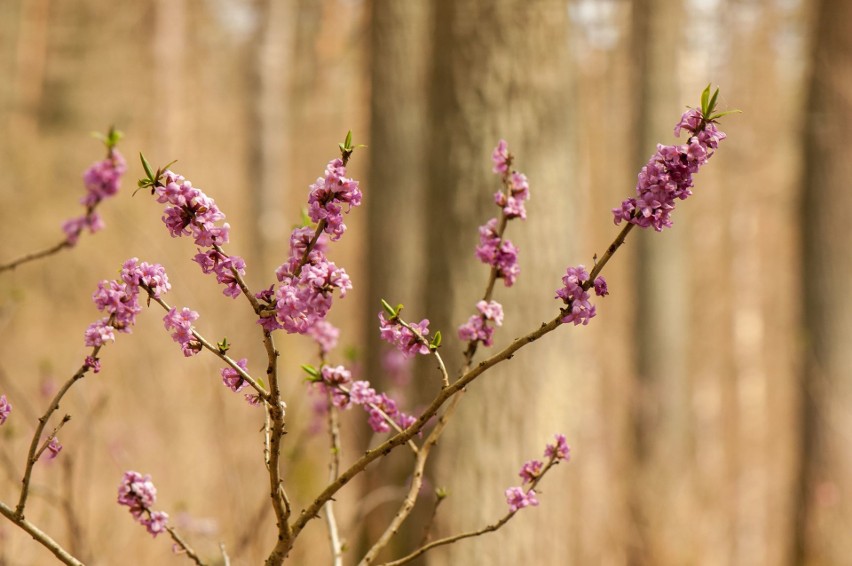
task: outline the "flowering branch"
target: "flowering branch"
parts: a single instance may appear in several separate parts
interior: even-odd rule
[[[0,500],[0,513],[23,530],[29,534],[39,543],[50,551],[59,560],[63,563],[69,566],[84,566],[83,563],[72,555],[48,535],[4,503]]]
[[[115,147],[123,134],[112,126],[105,136],[96,134],[107,148],[107,158],[90,166],[82,176],[88,193],[79,201],[85,206],[84,216],[66,221],[62,227],[67,237],[53,246],[41,251],[30,253],[4,264],[0,264],[0,273],[14,269],[23,264],[56,254],[63,249],[74,247],[84,229],[88,228],[92,234],[104,228],[104,223],[96,211],[99,204],[105,199],[116,194],[119,188],[121,178],[126,170],[125,160]]]

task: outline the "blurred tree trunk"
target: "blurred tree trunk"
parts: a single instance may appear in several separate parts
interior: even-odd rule
[[[10,114],[10,129],[18,140],[35,140],[38,134],[38,121],[44,90],[48,45],[48,29],[50,17],[50,0],[22,0],[20,8],[20,20],[16,50],[16,67],[13,81],[15,89],[14,109]]]
[[[483,295],[489,270],[473,256],[478,240],[477,227],[499,213],[492,196],[500,181],[491,171],[490,155],[499,138],[505,138],[516,158],[514,166],[530,178],[532,197],[528,207],[529,220],[511,222],[505,236],[519,246],[521,273],[516,285],[508,289],[498,280],[494,298],[505,307],[506,325],[497,332],[495,349],[532,329],[558,312],[553,296],[568,263],[574,261],[582,231],[576,224],[577,193],[569,162],[571,101],[566,51],[569,34],[565,1],[509,1],[443,0],[435,3],[434,64],[430,90],[432,135],[429,145],[429,178],[426,311],[433,330],[441,330],[445,337],[444,357],[453,375],[462,362],[455,329],[476,311],[474,305]],[[430,478],[432,487],[447,487],[451,498],[441,507],[437,537],[479,528],[500,518],[507,510],[503,490],[520,483],[516,472],[524,461],[539,456],[555,431],[566,431],[573,376],[582,365],[576,358],[579,329],[562,327],[470,387],[437,453],[439,462]],[[567,489],[574,467],[559,468],[544,482],[542,507],[522,512],[501,532],[436,550],[429,559],[435,564],[548,564],[576,554],[576,533],[566,529],[577,504]],[[598,531],[587,539],[603,556],[611,556],[612,549],[606,549]],[[437,392],[440,380],[433,369],[422,378]],[[598,525],[593,512],[588,524]]]
[[[634,489],[638,553],[632,558],[636,563],[689,562],[689,544],[670,545],[674,534],[680,530],[691,510],[688,498],[690,475],[683,473],[683,465],[689,461],[690,441],[693,434],[690,424],[690,392],[686,353],[690,334],[688,298],[685,285],[671,283],[686,280],[687,239],[671,230],[660,233],[643,231],[636,235],[637,253],[636,269],[637,289],[635,338],[638,385],[636,407],[636,455],[643,472],[641,486]],[[638,102],[635,171],[644,166],[658,143],[673,143],[671,128],[682,100],[679,76],[671,70],[678,60],[678,45],[684,41],[681,23],[684,17],[683,3],[664,0],[639,0],[634,7],[633,35],[636,57],[635,75]]]
[[[365,203],[368,221],[366,274],[368,278],[364,330],[366,341],[365,375],[382,391],[401,384],[388,377],[382,353],[394,354],[388,344],[379,338],[377,316],[382,298],[393,304],[404,303],[411,316],[424,316],[422,294],[425,281],[421,271],[426,240],[423,215],[425,199],[425,158],[427,154],[426,121],[427,98],[425,94],[429,33],[430,2],[420,1],[374,0],[371,5],[370,50],[371,95],[370,100],[369,171],[366,185],[368,193]],[[381,534],[395,509],[383,504],[372,514],[365,530],[366,540],[373,541]],[[374,497],[390,479],[388,466],[368,471],[367,497]],[[394,461],[399,461],[399,483],[404,485],[406,473],[410,473],[410,456],[394,454]],[[406,407],[418,402],[416,395],[401,398],[401,388],[394,390],[393,396]],[[407,374],[411,368],[403,368],[397,375]]]
[[[847,26],[852,19],[852,3],[842,0],[824,0],[817,3],[818,11],[809,102],[805,124],[805,143],[806,159],[802,207],[803,286],[805,341],[805,366],[802,378],[803,421],[800,460],[802,466],[796,564],[839,564],[848,562],[848,528],[852,518],[852,496],[847,488],[852,471],[847,431],[852,430],[852,350],[848,342],[852,333],[852,302],[848,299],[852,271],[848,215],[852,202],[849,181],[852,177],[852,149],[846,140],[852,128],[852,37]]]
[[[259,28],[250,40],[247,89],[248,119],[248,182],[251,198],[253,257],[249,259],[254,272],[268,274],[280,263],[281,249],[288,236],[288,228],[294,219],[284,215],[286,174],[289,170],[289,149],[290,77],[289,70],[292,66],[294,45],[294,22],[297,13],[291,2],[276,2],[269,0],[258,0],[256,7]]]

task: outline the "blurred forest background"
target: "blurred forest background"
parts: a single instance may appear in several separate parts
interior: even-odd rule
[[[88,297],[131,256],[166,265],[174,287],[167,300],[200,311],[199,331],[217,339],[226,335],[253,372],[263,372],[263,350],[252,314],[243,301],[230,301],[191,261],[192,243],[170,239],[160,220],[161,208],[144,191],[132,198],[141,150],[155,166],[167,163],[217,200],[232,226],[231,252],[245,256],[253,289],[270,285],[312,183],[350,128],[366,149],[356,151],[349,170],[364,189],[365,205],[346,219],[350,228],[331,256],[354,280],[355,290],[331,312],[344,337],[337,357],[383,388],[396,387],[381,364],[376,321],[380,298],[405,305],[410,319],[426,318],[449,339],[482,293],[488,272],[474,257],[478,226],[494,214],[490,150],[504,137],[532,187],[528,221],[510,225],[508,237],[520,246],[521,275],[516,287],[496,289],[508,321],[496,339],[497,348],[555,315],[554,292],[567,265],[591,264],[617,234],[609,210],[633,193],[637,173],[658,143],[675,143],[671,128],[708,82],[721,87],[721,107],[744,111],[721,121],[727,138],[664,233],[633,233],[605,271],[611,292],[588,327],[558,329],[471,387],[429,473],[429,488],[446,487],[450,494],[437,517],[439,535],[481,527],[505,513],[504,488],[518,483],[517,470],[560,430],[567,435],[574,458],[544,480],[540,507],[523,511],[502,531],[428,553],[427,564],[842,565],[852,553],[852,253],[848,218],[852,205],[852,1],[835,0],[141,0],[137,2],[4,0],[0,2],[0,263],[58,242],[62,220],[80,214],[81,172],[104,152],[88,133],[114,124],[127,135],[119,147],[130,163],[121,194],[101,207],[107,229],[52,258],[0,275],[0,389],[15,406],[0,434],[0,500],[15,500],[29,436],[55,388],[74,373],[84,357],[83,329],[99,316]],[[162,313],[144,311],[135,330],[102,351],[103,371],[76,385],[60,410],[73,416],[59,436],[65,448],[56,460],[38,464],[28,517],[90,564],[179,564],[165,539],[152,540],[114,501],[123,470],[151,473],[159,491],[158,504],[204,556],[215,557],[223,540],[234,564],[258,564],[273,545],[274,518],[268,508],[262,461],[261,414],[221,385],[218,364],[208,355],[186,360],[162,328]],[[317,361],[309,341],[279,339],[288,400],[285,477],[297,510],[325,485],[328,444],[317,423],[299,364]],[[341,494],[337,510],[352,562],[402,500],[409,454],[398,453]],[[0,522],[0,565],[46,564],[53,558],[9,522]],[[322,522],[316,521],[293,551],[293,564],[326,564],[329,550]],[[440,387],[432,367],[426,363],[397,394],[413,412]],[[346,463],[372,442],[358,411],[346,415]],[[415,517],[397,549],[411,548],[421,536],[422,517]],[[445,339],[450,367],[458,365],[458,346]]]

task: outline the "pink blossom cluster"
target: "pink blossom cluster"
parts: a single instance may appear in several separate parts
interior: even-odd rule
[[[318,223],[324,219],[325,223],[324,230],[332,240],[338,240],[346,229],[346,225],[343,222],[343,207],[346,206],[346,213],[361,204],[362,195],[359,189],[358,182],[346,177],[346,168],[342,159],[336,158],[328,163],[323,177],[318,178],[316,182],[310,186],[310,191],[308,203],[308,213],[311,220]]]
[[[337,346],[340,330],[326,320],[320,320],[308,329],[307,333],[317,344],[320,348],[320,353],[323,357]]]
[[[501,304],[493,300],[488,302],[481,300],[475,305],[480,314],[472,315],[466,323],[459,327],[458,331],[458,335],[461,340],[466,342],[475,341],[481,342],[484,346],[489,347],[493,344],[493,339],[494,327],[502,325],[503,319],[503,310]],[[490,326],[490,322],[495,326]]]
[[[677,137],[684,128],[690,133],[687,143],[679,145],[658,145],[655,153],[639,173],[636,188],[637,196],[625,200],[620,207],[612,210],[616,224],[626,221],[644,228],[651,226],[658,232],[672,225],[671,214],[674,209],[676,200],[684,200],[692,194],[693,176],[712,156],[720,141],[727,136],[718,129],[714,122],[706,120],[699,109],[691,109],[682,115],[680,122],[675,127],[674,132]]]
[[[226,285],[223,294],[232,298],[238,297],[241,293],[237,278],[235,273],[239,273],[241,277],[245,272],[246,263],[240,256],[229,256],[218,250],[212,248],[205,252],[200,251],[194,256],[194,261],[200,265],[203,273],[207,274],[212,273],[216,275],[217,282]]]
[[[484,263],[489,265],[496,270],[496,278],[502,278],[506,287],[513,285],[520,271],[518,263],[518,249],[510,240],[501,237],[498,231],[497,219],[493,218],[479,228],[480,242],[476,249],[476,256]]]
[[[192,332],[192,325],[199,317],[198,313],[186,307],[179,310],[173,306],[163,319],[165,329],[170,332],[173,340],[180,345],[182,351],[185,357],[189,357],[199,353],[201,349],[201,345]]]
[[[204,273],[215,273],[218,282],[225,285],[224,294],[235,299],[241,292],[236,281],[236,274],[245,275],[245,261],[237,256],[228,256],[215,248],[228,242],[230,227],[227,222],[217,225],[226,218],[214,201],[198,188],[192,186],[191,182],[171,171],[166,171],[161,181],[156,184],[154,190],[158,202],[167,205],[162,218],[172,237],[191,236],[200,248],[211,248],[206,251],[199,249],[194,259],[201,267]]]
[[[62,446],[56,437],[51,438],[46,447],[47,459],[51,460],[56,458],[62,449]]]
[[[338,291],[341,298],[353,287],[346,271],[328,260],[325,255],[328,244],[328,237],[321,233],[313,246],[309,247],[315,231],[310,227],[300,227],[291,232],[289,257],[276,271],[276,276],[280,284],[278,288],[262,291],[255,296],[270,305],[275,311],[274,315],[263,317],[258,321],[268,330],[283,328],[289,333],[310,334],[320,343],[321,348],[331,349],[336,342],[336,329],[329,325],[315,329],[325,318],[332,305],[334,290]]]
[[[540,479],[550,464],[560,461],[567,461],[570,457],[570,449],[564,435],[555,434],[556,444],[546,444],[544,455],[549,461],[547,467],[542,460],[533,459],[524,463],[518,475],[523,479],[523,486],[510,487],[504,492],[510,508],[510,512],[514,513],[520,509],[529,506],[537,506],[539,503],[532,485]]]
[[[93,300],[99,311],[107,312],[108,316],[91,324],[85,332],[85,342],[87,346],[98,347],[115,339],[114,331],[130,333],[137,314],[141,311],[138,300],[140,286],[147,287],[156,299],[171,288],[162,265],[141,262],[136,258],[131,258],[124,263],[120,280],[101,281],[93,295]]]
[[[5,423],[12,409],[12,405],[7,399],[6,395],[0,395],[0,425]]]
[[[151,510],[151,506],[156,502],[156,489],[151,480],[150,475],[142,475],[134,471],[126,471],[118,488],[118,497],[117,501],[119,505],[127,506],[134,519],[144,526],[151,535],[155,537],[166,530],[168,515],[164,512]]]
[[[416,421],[414,417],[399,410],[398,404],[385,393],[378,393],[371,387],[369,382],[364,380],[352,381],[351,372],[339,365],[334,367],[330,366],[323,366],[320,371],[320,380],[315,382],[322,392],[331,394],[333,404],[340,409],[347,409],[354,405],[360,405],[368,414],[368,423],[373,430],[378,433],[384,433],[389,432],[391,427],[387,420],[388,418],[404,430]]]
[[[104,227],[104,223],[95,209],[101,201],[116,194],[120,187],[120,181],[126,170],[126,162],[122,155],[115,149],[111,149],[107,158],[91,165],[85,172],[83,176],[86,193],[80,202],[86,209],[85,215],[67,220],[62,226],[68,244],[72,246],[76,244],[83,229],[89,229],[90,233],[95,233]]]
[[[250,384],[238,373],[240,372],[229,366],[221,369],[222,380],[225,386],[232,390],[234,392],[239,392]],[[247,360],[245,357],[236,362],[238,366],[248,374]]]
[[[525,174],[511,170],[513,157],[508,148],[507,142],[501,139],[492,154],[493,172],[501,176],[505,191],[497,191],[494,196],[495,204],[501,208],[503,218],[507,221],[517,218],[526,219],[525,201],[530,198],[529,185]],[[506,225],[498,223],[498,219],[493,218],[479,228],[480,242],[476,249],[476,256],[495,270],[495,277],[504,279],[504,284],[508,287],[514,284],[520,269],[517,262],[518,249],[512,242],[504,238],[498,226]]]
[[[428,355],[430,351],[426,338],[429,333],[428,327],[429,323],[429,319],[424,319],[419,323],[409,323],[411,329],[407,328],[397,321],[393,319],[389,320],[385,317],[385,313],[382,310],[379,314],[380,326],[380,335],[382,339],[392,344],[406,357],[411,357],[419,354]],[[419,338],[413,331],[419,332]]]
[[[521,218],[522,220],[526,220],[526,212],[524,202],[529,199],[529,186],[526,176],[521,172],[513,171],[506,179],[508,194],[501,191],[496,192],[494,196],[495,203],[502,208],[504,214],[507,219]]]
[[[566,274],[562,279],[564,286],[556,291],[556,298],[562,299],[568,307],[564,309],[565,315],[562,319],[563,324],[573,322],[575,326],[580,324],[587,325],[590,319],[596,315],[596,307],[589,302],[590,295],[587,291],[589,275],[582,264],[578,266],[567,268]],[[600,276],[595,279],[593,285],[596,295],[604,297],[609,292],[604,277]]]

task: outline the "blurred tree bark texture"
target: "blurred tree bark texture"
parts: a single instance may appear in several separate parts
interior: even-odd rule
[[[852,425],[852,352],[849,341],[852,334],[852,303],[849,298],[852,264],[847,211],[852,207],[852,150],[847,140],[852,128],[852,37],[849,26],[852,21],[852,3],[842,0],[820,0],[818,6],[810,88],[805,124],[806,161],[801,221],[802,233],[805,360],[801,392],[804,417],[799,462],[802,466],[797,553],[797,564],[848,564],[850,525],[852,521],[852,493],[849,489],[849,479],[852,475],[849,435]]]
[[[430,120],[428,216],[426,312],[435,328],[450,337],[471,314],[484,291],[489,269],[474,258],[478,226],[499,214],[491,196],[501,185],[491,170],[490,153],[500,138],[506,138],[516,159],[514,166],[532,179],[528,222],[512,221],[505,235],[519,246],[522,271],[516,285],[508,289],[498,280],[495,298],[505,306],[507,324],[498,331],[497,345],[536,327],[555,313],[554,292],[568,263],[575,262],[585,240],[575,220],[582,217],[582,201],[572,177],[568,45],[569,34],[566,5],[563,1],[443,1],[434,3],[433,68],[430,80]],[[580,359],[581,331],[565,327],[522,352],[469,389],[442,444],[432,478],[433,487],[446,487],[451,495],[441,511],[437,537],[475,529],[498,520],[507,510],[503,490],[520,483],[516,473],[524,461],[541,455],[544,444],[570,422],[563,415],[576,407],[579,374],[594,381],[597,370],[590,358]],[[608,481],[610,465],[578,481],[571,480],[572,467],[558,469],[546,482],[543,506],[530,513],[523,513],[505,531],[441,549],[429,559],[434,564],[544,564],[578,555],[578,546],[590,545],[608,557],[619,550],[606,547],[624,516],[609,503],[613,498],[603,485],[595,505],[579,494],[578,484]],[[445,341],[448,366],[457,368],[462,357],[452,341]],[[434,369],[426,375],[435,391],[440,385]],[[604,515],[613,522],[604,528]]]
[[[377,316],[382,298],[393,304],[404,303],[405,314],[413,318],[426,316],[422,297],[425,281],[421,271],[427,234],[423,212],[426,201],[425,163],[428,150],[426,115],[427,104],[426,87],[431,5],[421,1],[373,0],[370,12],[370,80],[371,86],[369,147],[366,153],[369,163],[365,204],[368,221],[365,274],[368,279],[363,324],[365,346],[365,373],[379,389],[394,391],[394,397],[407,404],[419,403],[421,398],[415,391],[404,392],[394,388],[397,384],[386,378],[382,354],[393,349],[379,337]],[[361,543],[369,544],[381,535],[397,508],[387,501],[398,501],[400,493],[396,488],[388,489],[389,480],[395,486],[404,485],[411,468],[411,454],[394,454],[387,464],[367,471],[367,485],[364,503],[370,520],[364,523]]]

